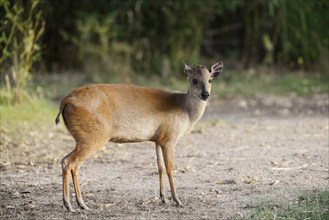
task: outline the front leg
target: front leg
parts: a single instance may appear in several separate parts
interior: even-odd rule
[[[158,144],[156,144],[156,149],[157,163],[159,175],[160,189],[160,197],[161,201],[165,204],[167,204],[167,201],[165,197],[164,184],[163,178],[164,176],[164,170],[165,172],[163,158],[161,150],[161,146]]]
[[[177,205],[182,207],[183,205],[178,197],[176,193],[176,189],[175,187],[173,173],[174,165],[173,154],[175,147],[175,146],[170,144],[166,144],[166,145],[162,147],[162,151],[168,177],[171,190],[173,199],[177,204]]]

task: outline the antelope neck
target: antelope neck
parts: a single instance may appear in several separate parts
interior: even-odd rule
[[[202,116],[204,112],[206,107],[207,101],[202,100],[198,95],[194,94],[189,90],[185,97],[186,97],[185,102],[185,106],[188,112],[191,122],[195,122],[199,120]]]

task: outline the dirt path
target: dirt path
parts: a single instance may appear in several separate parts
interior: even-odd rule
[[[298,192],[306,190],[321,190],[328,189],[328,96],[323,96],[321,100],[289,99],[272,97],[272,101],[256,98],[248,100],[237,100],[230,102],[218,101],[212,102],[202,120],[191,135],[186,136],[179,142],[175,156],[175,177],[177,189],[181,199],[185,206],[181,208],[175,207],[172,201],[166,206],[161,204],[158,195],[159,187],[155,156],[155,146],[151,143],[127,144],[121,145],[109,144],[92,159],[86,162],[81,170],[81,185],[86,203],[93,210],[89,212],[81,210],[77,207],[72,195],[72,203],[78,213],[69,213],[63,208],[60,159],[69,152],[75,145],[62,124],[58,129],[54,126],[34,128],[28,125],[14,138],[12,134],[2,127],[0,147],[0,168],[1,172],[0,195],[0,219],[175,219],[226,219],[247,215],[260,200],[277,199],[296,200]],[[166,178],[167,197],[170,197],[169,186]]]

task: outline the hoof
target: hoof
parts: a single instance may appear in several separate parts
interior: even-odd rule
[[[175,201],[177,206],[179,207],[183,207],[183,205],[181,201],[177,198],[178,199],[174,199],[174,201]]]
[[[164,205],[168,205],[168,203],[167,199],[163,198],[164,199],[161,199],[162,204]]]
[[[64,207],[70,212],[75,213],[76,211],[71,207],[69,207],[65,205]]]
[[[88,207],[87,207],[83,201],[79,201],[78,203],[79,207],[85,210],[89,211],[92,210]]]
[[[83,206],[80,205],[81,208],[87,211],[91,211],[91,209],[85,205]]]
[[[72,208],[71,203],[64,200],[64,207],[69,211],[73,213],[76,211]]]

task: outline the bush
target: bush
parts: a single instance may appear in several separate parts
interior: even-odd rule
[[[3,20],[1,20],[2,34],[0,38],[0,44],[3,45],[2,50],[2,55],[0,58],[0,63],[5,65],[1,70],[2,76],[5,80],[6,85],[5,98],[7,103],[10,104],[22,102],[23,98],[28,98],[29,96],[25,89],[30,78],[30,74],[31,68],[34,62],[40,59],[40,48],[38,41],[42,35],[45,25],[39,5],[39,0],[27,1],[16,1],[13,3],[8,0],[3,0],[1,3],[1,7],[4,11],[5,16]]]

